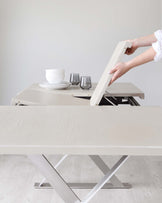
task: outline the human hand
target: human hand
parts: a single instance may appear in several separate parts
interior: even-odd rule
[[[132,44],[131,48],[127,48],[125,52],[125,54],[130,55],[134,53],[138,47],[136,43],[136,39],[132,40],[127,40],[132,43]]]
[[[114,74],[109,84],[110,85],[117,79],[130,70],[129,69],[128,63],[122,62],[120,63],[118,63],[110,72],[110,74]]]

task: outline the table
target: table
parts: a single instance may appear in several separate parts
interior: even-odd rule
[[[141,137],[135,135],[138,134],[151,132],[151,130],[145,131],[145,126],[142,127],[140,122],[135,123],[138,116],[141,118],[145,113],[154,112],[154,108],[148,112],[147,108],[129,107],[126,105],[139,106],[139,103],[135,100],[135,96],[144,99],[144,93],[134,85],[130,83],[115,83],[107,89],[99,106],[95,107],[91,107],[89,101],[97,84],[93,84],[91,90],[83,90],[76,86],[72,86],[66,90],[47,90],[42,88],[37,84],[32,85],[18,94],[12,100],[12,104],[18,107],[14,107],[11,114],[11,110],[5,115],[10,115],[6,120],[17,118],[11,131],[13,135],[15,125],[16,128],[13,140],[18,140],[17,145],[11,144],[7,147],[3,148],[3,153],[11,153],[13,149],[17,154],[27,154],[28,156],[44,175],[48,181],[43,180],[39,183],[35,183],[35,188],[39,189],[46,188],[54,188],[64,201],[68,203],[81,202],[88,203],[100,189],[127,189],[132,188],[130,184],[121,182],[115,175],[116,172],[128,158],[129,155],[137,155],[161,154],[161,148],[156,149],[156,143],[153,149],[150,148],[151,142],[145,146],[145,138],[141,144]],[[99,183],[66,183],[56,169],[70,154],[81,155],[88,155],[105,176]],[[99,155],[123,155],[119,161],[110,169]],[[92,189],[90,193],[81,201],[73,191],[72,188]],[[48,158],[43,154],[62,154],[60,161],[54,166],[49,162]],[[159,109],[156,109],[156,112],[160,113]],[[125,123],[129,122],[129,128]],[[136,136],[138,139],[134,143]],[[132,116],[132,120],[128,119]],[[111,183],[107,183],[110,179]],[[152,138],[152,134],[149,136]],[[37,106],[36,108],[32,106]]]
[[[115,174],[128,158],[129,155],[162,155],[162,136],[161,138],[162,127],[161,123],[162,119],[162,108],[158,107],[151,107],[123,106],[118,107],[108,106],[102,107],[74,106],[46,106],[42,107],[26,106],[9,106],[5,107],[0,107],[0,139],[1,137],[0,150],[0,154],[27,154],[29,157],[47,179],[64,201],[69,203],[80,202],[84,203],[89,202],[98,191],[102,188],[110,188],[127,189],[131,187],[129,184],[122,183],[116,178]],[[96,184],[82,184],[78,185],[83,188],[93,188],[83,200],[82,200],[75,194],[71,188],[75,188],[79,186],[75,183],[66,183],[57,170],[58,165],[66,158],[65,152],[67,154],[84,154],[89,156],[104,174],[104,177]],[[104,154],[105,155],[113,155],[128,154],[122,156],[116,164],[110,169],[99,156]],[[44,154],[62,154],[64,155],[55,167],[52,165]],[[74,125],[71,125],[70,120],[75,117]],[[110,180],[112,184],[104,185]],[[42,188],[38,184],[37,187]],[[146,135],[146,136],[141,136],[141,134]]]

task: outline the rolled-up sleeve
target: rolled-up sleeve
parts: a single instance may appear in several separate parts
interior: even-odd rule
[[[162,59],[162,30],[157,30],[154,34],[157,39],[157,41],[156,42],[152,44],[152,46],[156,53],[155,57],[154,58],[155,63],[156,62]]]

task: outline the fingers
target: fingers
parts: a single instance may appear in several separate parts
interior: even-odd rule
[[[119,75],[118,77],[118,72],[114,73],[114,74],[109,84],[109,87],[117,78],[118,80]]]
[[[108,85],[109,87],[112,83],[112,79]]]
[[[112,69],[112,71],[111,69],[109,73],[112,74],[117,71],[115,70],[117,69]]]
[[[118,72],[119,64],[121,63],[118,63],[110,72],[110,74],[113,74],[114,72],[114,74],[108,86],[109,86],[118,78],[117,74],[118,76],[117,70]]]
[[[118,77],[118,72],[114,73],[114,74],[112,78],[112,82],[114,82]]]
[[[118,70],[118,65],[120,64],[118,64],[111,70],[110,71],[109,73],[111,74],[114,73]]]
[[[112,74],[116,72],[117,70],[117,66],[109,72],[111,73],[109,74]],[[114,74],[108,86],[110,86],[114,81],[114,75],[116,74]]]

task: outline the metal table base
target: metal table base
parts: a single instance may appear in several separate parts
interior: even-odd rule
[[[35,183],[35,188],[38,189],[49,189],[53,188],[60,196],[66,203],[88,203],[96,194],[100,189],[127,189],[131,188],[131,185],[127,183],[121,183],[117,177],[116,178],[115,174],[128,158],[128,156],[126,155],[122,156],[111,169],[107,166],[103,160],[97,155],[91,155],[89,156],[92,160],[99,168],[104,174],[104,177],[97,183],[67,183],[63,178],[58,172],[56,168],[51,164],[45,155],[28,155],[29,159],[37,166],[40,171],[49,182],[50,183]],[[91,189],[91,191],[82,200],[77,196],[73,190],[74,189]],[[110,179],[111,183],[107,183]],[[59,161],[59,166],[62,162]]]

